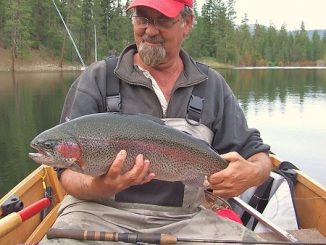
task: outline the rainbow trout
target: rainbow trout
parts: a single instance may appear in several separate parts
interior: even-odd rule
[[[116,113],[98,113],[80,117],[58,125],[43,132],[34,138],[31,143],[31,147],[36,149],[39,153],[29,153],[29,155],[35,162],[61,168],[68,168],[75,171],[94,176],[99,176],[106,173],[119,151],[123,149],[127,151],[128,155],[122,172],[130,170],[134,164],[135,156],[141,153],[145,158],[150,160],[150,171],[154,173],[157,179],[169,181],[181,181],[187,184],[195,186],[203,186],[204,178],[227,167],[228,163],[215,151],[205,142],[197,139],[186,133],[165,125],[162,120],[152,120],[142,115],[128,115]]]

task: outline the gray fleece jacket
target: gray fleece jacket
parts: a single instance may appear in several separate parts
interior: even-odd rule
[[[201,118],[201,122],[214,132],[212,146],[221,154],[234,151],[247,158],[259,152],[268,152],[270,147],[263,143],[258,130],[248,128],[244,114],[238,102],[230,88],[222,76],[213,69],[209,69],[207,75],[200,70],[197,63],[183,50],[179,52],[184,64],[184,69],[177,81],[167,108],[166,117],[171,118],[185,118],[190,97],[194,88],[197,84],[204,83],[204,92],[203,96],[205,100]],[[136,45],[131,45],[126,48],[119,57],[117,66],[114,73],[120,80],[121,112],[133,114],[138,113],[147,114],[161,118],[163,114],[160,103],[152,87],[150,79],[146,78],[141,70],[133,64],[133,56],[137,51]],[[87,114],[105,112],[106,108],[105,100],[106,96],[106,86],[110,86],[110,81],[106,81],[106,61],[99,61],[89,66],[77,79],[71,87],[66,98],[61,118],[61,122],[66,118],[72,119]],[[187,191],[182,183],[173,183],[154,180],[147,184],[132,187],[116,195],[115,201],[123,203],[135,203],[175,207],[187,207],[197,205],[201,201],[191,200],[184,195]],[[199,195],[192,196],[198,199]]]

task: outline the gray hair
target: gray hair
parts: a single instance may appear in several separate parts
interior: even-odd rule
[[[183,19],[186,20],[187,17],[191,15],[194,15],[194,12],[192,8],[186,5],[185,5],[181,11],[180,14]]]
[[[181,17],[183,20],[185,22],[187,18],[188,17],[192,15],[194,19],[192,26],[192,28],[194,27],[195,23],[195,16],[193,8],[189,7],[190,6],[185,5],[183,9],[182,9],[180,13]]]

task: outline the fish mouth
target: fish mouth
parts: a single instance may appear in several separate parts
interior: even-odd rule
[[[35,162],[39,163],[39,164],[50,163],[54,161],[54,157],[52,156],[50,152],[46,152],[46,151],[39,150],[39,152],[34,153],[30,153],[28,154],[30,158],[34,160]]]
[[[29,145],[33,148],[39,152],[30,153],[28,154],[30,158],[36,162],[36,163],[50,165],[54,165],[56,162],[55,158],[53,154],[53,151],[49,149],[50,148],[44,149],[43,147],[36,143],[33,142]]]
[[[44,151],[46,150],[39,149],[35,146],[32,147],[38,150],[38,152],[30,153],[28,154],[31,159],[38,163],[42,165],[43,164],[55,167],[62,168],[69,168],[74,170],[78,172],[83,172],[83,169],[76,163],[76,159],[72,158],[63,158],[62,161],[59,160],[55,158],[52,154],[52,152]]]

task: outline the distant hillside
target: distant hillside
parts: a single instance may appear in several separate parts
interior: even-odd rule
[[[319,29],[317,30],[306,30],[307,34],[310,39],[313,37],[313,33],[316,31],[317,31],[321,39],[322,38],[323,38],[325,34],[326,36],[326,29]],[[293,33],[297,31],[289,31],[289,33]]]
[[[323,38],[326,34],[326,29],[322,29],[324,30],[307,30],[307,35],[308,33],[309,38],[312,38],[314,32],[317,31],[320,37]]]
[[[317,31],[320,37],[323,38],[324,34],[326,37],[326,29],[318,29],[314,30],[306,30],[307,34],[309,38],[312,38],[314,32]],[[251,34],[253,34],[255,29],[255,24],[250,24],[249,26]],[[288,33],[293,33],[297,31],[295,31],[288,31]],[[266,29],[269,27],[265,26]]]

